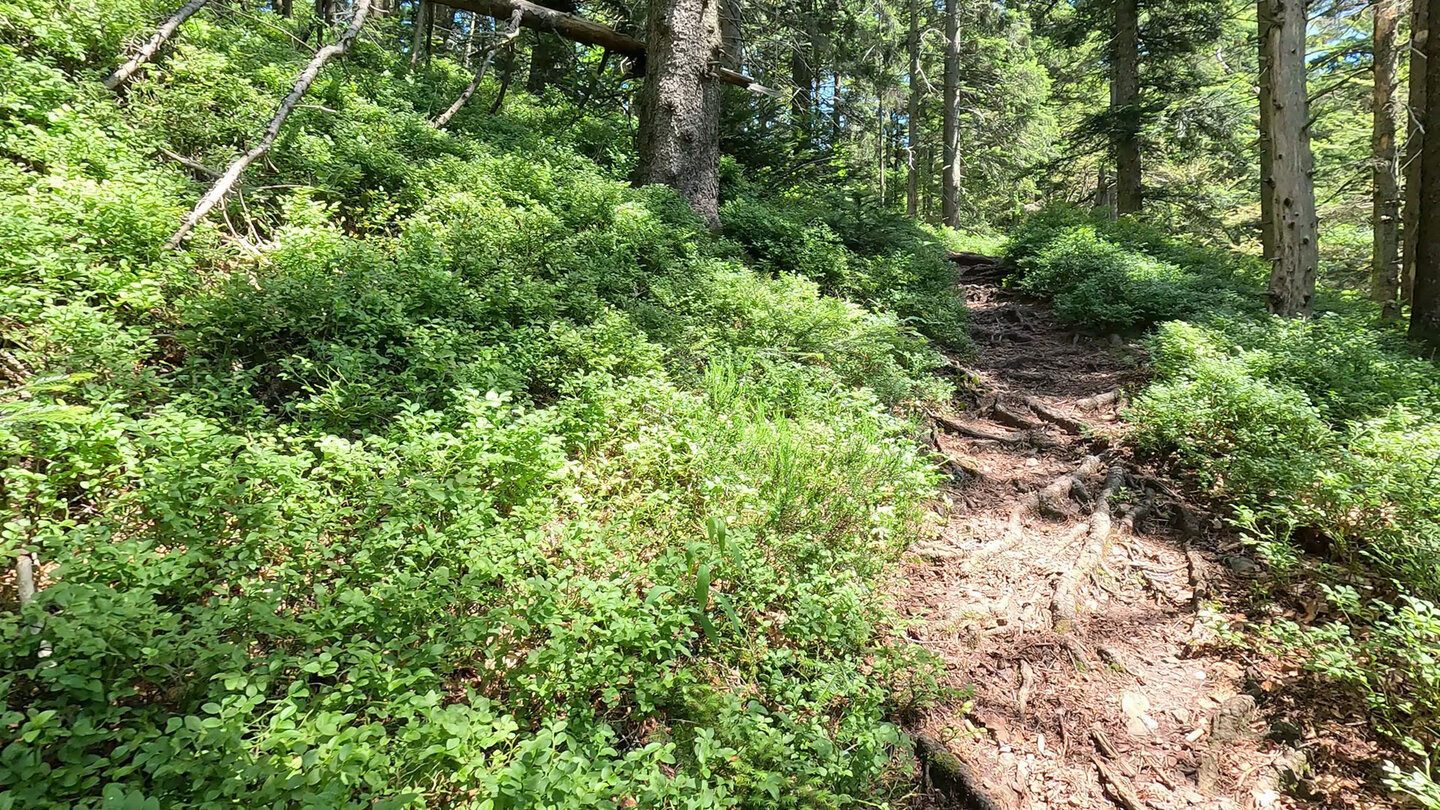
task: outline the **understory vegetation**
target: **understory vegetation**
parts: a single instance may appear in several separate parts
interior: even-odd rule
[[[0,807],[830,807],[877,801],[906,749],[887,717],[934,692],[923,660],[877,640],[888,618],[873,583],[904,546],[937,479],[904,417],[907,405],[947,397],[930,339],[963,347],[964,324],[938,240],[900,217],[760,198],[732,166],[725,235],[711,235],[676,193],[627,185],[626,120],[513,92],[502,115],[466,109],[445,133],[427,121],[469,78],[448,58],[418,66],[362,38],[342,70],[327,71],[241,196],[182,252],[163,247],[207,176],[164,155],[222,167],[303,62],[291,38],[310,22],[196,16],[172,54],[117,98],[99,83],[125,44],[167,8],[133,0],[64,5],[22,0],[0,4],[0,268],[4,522],[0,558],[36,557],[36,598],[0,611]]]
[[[1343,685],[1364,701],[1371,723],[1413,758],[1405,768],[1389,765],[1391,785],[1437,807],[1427,759],[1440,741],[1440,513],[1440,371],[1432,360],[1417,355],[1398,326],[1379,321],[1379,308],[1351,293],[1320,289],[1314,318],[1299,320],[1265,314],[1263,266],[1254,257],[1181,243],[1138,221],[1110,220],[1061,206],[1042,211],[1018,226],[1007,248],[1018,289],[1052,299],[1058,316],[1084,330],[1144,333],[1154,380],[1136,396],[1127,413],[1138,449],[1161,459],[1234,510],[1235,522],[1268,565],[1280,590],[1299,584],[1305,552],[1320,552],[1320,583],[1332,619],[1307,626],[1284,620],[1269,628],[1269,637],[1291,652],[1304,651],[1307,667]]]

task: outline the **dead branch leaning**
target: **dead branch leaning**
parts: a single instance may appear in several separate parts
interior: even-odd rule
[[[125,84],[169,39],[183,22],[207,4],[210,0],[190,0],[160,26],[152,37],[128,60],[102,81],[108,90],[116,90]]]
[[[167,244],[168,249],[178,247],[193,229],[230,191],[246,168],[265,154],[275,142],[285,121],[301,100],[324,66],[334,57],[344,55],[360,32],[371,6],[370,0],[356,0],[351,21],[336,43],[326,46],[318,51],[298,76],[290,92],[283,100],[258,143],[230,165],[222,175],[185,218],[180,227]]]
[[[468,101],[474,93],[483,79],[495,55],[501,48],[514,41],[521,31],[520,21],[523,14],[522,10],[517,8],[510,18],[508,31],[487,45],[479,67],[470,82],[453,104],[431,123],[437,129],[445,127],[453,117]]]

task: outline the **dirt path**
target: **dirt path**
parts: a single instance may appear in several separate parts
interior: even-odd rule
[[[1244,588],[1254,566],[1210,517],[1178,495],[1181,488],[1135,462],[1122,447],[1117,394],[1142,382],[1140,351],[1119,341],[1080,337],[1058,325],[1048,312],[1001,290],[986,276],[999,270],[974,259],[961,267],[977,345],[976,358],[958,362],[966,384],[953,415],[938,415],[932,439],[947,458],[952,477],[935,536],[912,547],[894,594],[900,612],[915,622],[905,634],[944,661],[947,686],[974,689],[968,698],[930,709],[911,725],[928,757],[931,792],[918,806],[1028,808],[1232,808],[1301,806],[1282,790],[1294,751],[1255,712],[1263,674],[1237,660],[1198,616]],[[955,776],[943,765],[948,751],[974,772]]]

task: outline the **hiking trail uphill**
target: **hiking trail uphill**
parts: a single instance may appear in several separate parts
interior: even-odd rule
[[[1143,351],[1117,337],[1091,338],[1063,329],[1048,311],[998,287],[1003,270],[996,261],[967,255],[956,258],[973,323],[974,357],[954,361],[960,392],[953,414],[935,414],[930,439],[951,478],[936,509],[936,529],[911,548],[891,591],[908,639],[943,661],[945,686],[974,691],[907,720],[920,757],[923,787],[915,807],[1147,809],[1369,806],[1359,801],[1303,803],[1286,790],[1306,768],[1288,724],[1261,720],[1273,662],[1252,661],[1218,638],[1203,614],[1240,604],[1258,567],[1222,523],[1185,497],[1182,487],[1136,461],[1122,442],[1124,395],[1143,382]]]

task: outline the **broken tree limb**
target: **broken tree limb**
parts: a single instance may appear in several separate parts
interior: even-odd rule
[[[299,74],[290,92],[283,100],[258,143],[230,165],[182,222],[180,227],[167,244],[168,249],[178,247],[190,232],[230,191],[247,167],[266,153],[276,140],[285,121],[301,100],[324,66],[334,57],[344,55],[360,32],[370,9],[370,0],[355,0],[352,20],[336,43],[321,48]]]
[[[1114,389],[1094,396],[1077,400],[1074,404],[1079,410],[1095,411],[1116,403],[1121,399],[1121,389]]]
[[[1024,441],[1023,436],[1018,434],[1002,433],[968,425],[945,416],[935,415],[934,420],[945,429],[956,434],[983,441],[994,441],[1006,444],[1017,444]]]
[[[498,19],[507,19],[518,10],[521,14],[521,26],[541,31],[552,32],[564,38],[587,45],[599,46],[630,58],[643,59],[646,53],[646,43],[640,39],[623,34],[605,25],[574,15],[552,9],[524,0],[447,0],[445,5]],[[780,97],[781,93],[777,90],[763,86],[750,77],[729,69],[717,66],[714,70],[716,78],[725,83],[773,97]]]
[[[509,19],[509,30],[486,46],[479,66],[470,82],[453,104],[432,122],[432,126],[438,129],[445,127],[454,116],[470,99],[483,79],[497,51],[517,38],[521,30],[520,21],[522,11],[517,9]]]
[[[190,0],[159,27],[154,35],[128,60],[102,81],[108,90],[116,90],[125,84],[139,68],[149,61],[154,55],[169,39],[183,22],[206,5],[210,0]]]

